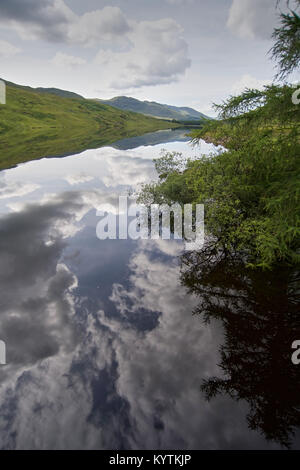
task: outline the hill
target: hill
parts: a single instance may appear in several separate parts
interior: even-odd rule
[[[211,118],[189,107],[179,107],[162,104],[156,102],[142,101],[132,98],[124,96],[116,97],[110,100],[96,100],[121,110],[131,111],[158,118],[171,120],[175,120],[180,122],[197,121],[204,121]]]
[[[0,78],[2,80],[6,83],[6,86],[11,86],[16,88],[20,88],[24,90],[36,92],[35,91],[42,93],[48,93],[63,97],[70,98],[74,98],[85,99],[84,97],[76,93],[56,88],[45,88],[41,87],[35,88],[28,86],[16,84]]]
[[[75,153],[88,149],[110,144],[118,140],[164,129],[176,127],[176,124],[155,119],[130,112],[118,110],[105,104],[86,99],[66,97],[6,82],[7,88],[7,105],[0,105],[0,169],[8,168],[22,162],[48,156],[56,156]]]
[[[38,91],[44,93],[48,93],[63,97],[69,98],[73,98],[84,99],[84,97],[80,95],[73,92],[68,91],[60,89],[54,88],[44,88],[40,87],[35,89]]]

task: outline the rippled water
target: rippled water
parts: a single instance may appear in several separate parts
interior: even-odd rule
[[[152,159],[159,156],[162,149],[181,151],[188,156],[213,151],[214,147],[203,143],[200,148],[192,149],[181,132],[157,134],[116,143],[114,147],[86,151],[79,155],[34,161],[0,173],[0,286],[0,339],[7,343],[7,365],[0,367],[0,446],[5,449],[223,449],[278,448],[279,442],[268,442],[259,428],[251,430],[247,422],[251,401],[245,397],[238,402],[225,393],[208,402],[200,386],[212,376],[225,377],[225,371],[219,367],[227,323],[215,317],[208,325],[192,312],[199,307],[199,293],[194,287],[196,261],[188,268],[194,277],[182,278],[182,244],[172,241],[99,240],[96,236],[97,207],[111,209],[120,197],[142,182],[151,181],[155,176]],[[295,391],[299,396],[299,383],[294,376]],[[297,448],[296,437],[292,444]]]

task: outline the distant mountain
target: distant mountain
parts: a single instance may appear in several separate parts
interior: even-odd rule
[[[188,107],[178,107],[147,101],[142,101],[132,98],[124,96],[116,97],[110,100],[96,100],[121,110],[131,111],[162,119],[174,120],[182,122],[197,121],[202,121],[210,118],[202,113]]]
[[[38,87],[40,88],[35,88],[28,86],[21,85],[10,82],[6,80],[4,80],[7,85],[13,87],[29,91],[44,93],[51,94],[62,97],[67,98],[71,98],[84,99],[84,97],[76,93],[64,90],[55,88],[46,88]]]

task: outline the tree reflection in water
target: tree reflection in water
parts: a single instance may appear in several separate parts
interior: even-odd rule
[[[202,389],[208,401],[219,394],[227,394],[235,400],[246,400],[249,406],[247,420],[250,428],[263,434],[267,440],[274,441],[285,447],[290,447],[296,430],[300,425],[300,366],[293,365],[291,358],[293,352],[291,348],[292,342],[300,338],[300,315],[297,306],[297,287],[299,287],[299,274],[287,269],[281,269],[270,272],[263,272],[244,268],[241,262],[221,258],[213,262],[211,258],[205,259],[204,253],[189,253],[182,256],[182,282],[190,291],[198,296],[200,301],[195,313],[200,314],[207,323],[213,318],[221,320],[224,328],[224,344],[220,347],[222,377],[213,377],[203,381]]]

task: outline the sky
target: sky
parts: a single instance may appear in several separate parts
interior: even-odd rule
[[[36,87],[56,87],[76,92],[88,98],[101,98],[106,99],[122,95],[180,106],[190,106],[213,116],[212,103],[218,103],[246,87],[260,87],[271,82],[275,74],[274,64],[267,55],[272,44],[271,35],[278,22],[279,9],[276,10],[276,0],[84,0],[0,0],[0,77],[16,83]],[[285,9],[285,0],[280,3],[281,10]]]

